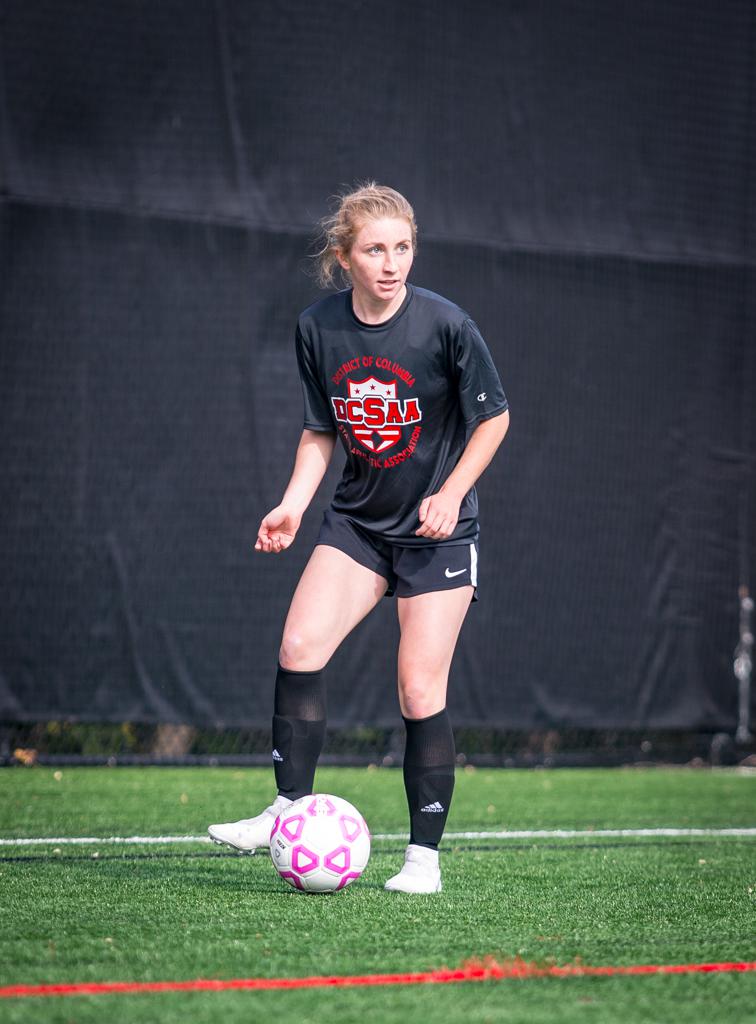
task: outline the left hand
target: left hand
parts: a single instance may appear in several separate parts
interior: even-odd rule
[[[440,540],[446,539],[451,536],[457,524],[459,515],[460,501],[449,494],[440,491],[423,499],[419,508],[418,517],[422,525],[415,533],[419,536]]]

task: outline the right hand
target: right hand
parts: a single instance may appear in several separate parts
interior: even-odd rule
[[[255,550],[267,553],[279,553],[289,547],[293,542],[301,522],[301,517],[283,505],[279,505],[268,513],[263,519],[258,530],[258,535],[254,546]]]

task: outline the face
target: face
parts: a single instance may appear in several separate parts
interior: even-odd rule
[[[372,305],[379,303],[388,303],[395,299],[403,287],[413,262],[412,234],[409,222],[403,218],[367,219],[357,232],[351,249],[348,254],[338,253],[339,264],[349,272],[355,292]]]

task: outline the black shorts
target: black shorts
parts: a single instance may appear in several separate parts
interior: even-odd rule
[[[346,517],[329,508],[325,510],[323,520],[316,543],[333,547],[345,553],[355,561],[384,577],[388,583],[387,596],[409,597],[424,593],[452,589],[470,585],[474,587],[472,600],[477,602],[477,578],[478,540],[460,543],[438,542],[420,546],[409,547],[392,544],[355,525]]]

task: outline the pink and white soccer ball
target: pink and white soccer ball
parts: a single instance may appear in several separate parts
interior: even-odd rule
[[[371,843],[370,832],[362,816],[352,804],[342,798],[327,794],[314,794],[300,798],[283,810],[276,820],[271,833],[271,854],[274,865],[280,876],[298,890],[310,892],[333,892],[344,888],[360,877],[369,860]]]

